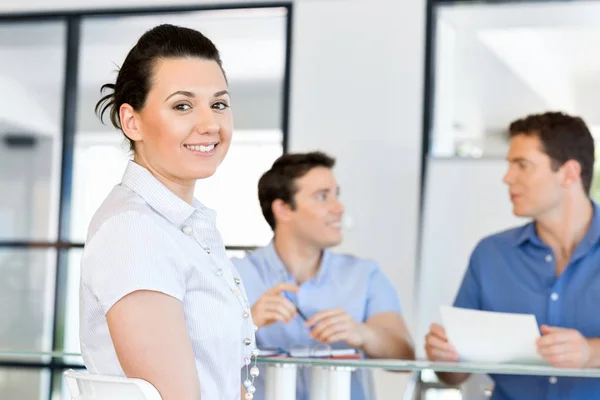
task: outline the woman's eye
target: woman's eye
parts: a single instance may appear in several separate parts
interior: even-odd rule
[[[187,104],[178,104],[177,106],[176,104],[174,108],[180,111],[186,111],[192,108]]]
[[[230,107],[229,106],[229,105],[224,102],[218,102],[214,104],[213,103],[213,108],[217,108],[215,109],[222,111]]]

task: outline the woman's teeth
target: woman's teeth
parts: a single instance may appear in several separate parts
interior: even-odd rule
[[[193,151],[208,152],[214,149],[215,145],[216,144],[212,144],[208,146],[198,145],[185,145],[186,148]]]

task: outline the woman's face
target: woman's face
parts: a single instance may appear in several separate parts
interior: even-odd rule
[[[135,157],[138,162],[168,179],[180,184],[188,184],[196,180],[212,176],[227,153],[231,142],[233,123],[227,84],[221,68],[215,61],[189,57],[191,58],[170,58],[157,60],[153,70],[150,89],[144,106],[140,112],[132,111],[133,117],[125,121],[124,131],[135,143]],[[130,133],[126,130],[130,127],[134,127]]]

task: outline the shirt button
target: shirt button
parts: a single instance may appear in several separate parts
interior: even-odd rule
[[[245,319],[249,318],[249,313],[245,312],[243,314],[243,318]]]
[[[218,268],[215,273],[216,273],[217,276],[222,276],[223,274],[223,269],[219,268]]]
[[[554,301],[557,301],[559,297],[560,296],[556,293],[552,293],[551,295],[551,299]]]
[[[241,281],[240,278],[236,278],[238,277],[234,278],[234,281],[236,285],[240,285]]]
[[[547,262],[551,262],[553,258],[552,259],[552,255],[548,254],[547,256],[546,254],[545,261]]]
[[[557,382],[557,378],[553,376],[549,378],[549,383],[552,384],[556,384]]]
[[[251,339],[247,338],[244,339],[244,343],[247,347],[248,346],[251,344]]]
[[[192,227],[188,225],[184,225],[182,228],[183,233],[187,235],[191,235],[193,232],[193,231]]]

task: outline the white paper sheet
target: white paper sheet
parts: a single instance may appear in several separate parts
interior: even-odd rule
[[[446,306],[441,306],[441,313],[444,327],[449,341],[455,348],[459,355],[461,361],[496,363],[542,364],[546,363],[536,352],[536,341],[540,336],[539,330],[535,316],[531,314],[520,314],[492,312],[466,309]]]

